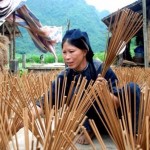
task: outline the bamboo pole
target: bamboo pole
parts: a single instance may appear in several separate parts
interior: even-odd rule
[[[144,44],[144,60],[145,68],[149,66],[148,59],[148,44],[147,46],[148,42],[147,25],[147,14],[146,1],[144,0],[142,0],[142,5],[143,19],[143,30]]]

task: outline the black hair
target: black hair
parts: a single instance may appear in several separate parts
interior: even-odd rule
[[[64,36],[62,42],[62,47],[63,49],[63,44],[67,41],[68,43],[82,50],[87,50],[86,58],[88,62],[92,62],[93,60],[94,53],[93,52],[90,45],[88,36],[86,32],[81,32],[80,29],[71,29],[73,30],[68,30]]]

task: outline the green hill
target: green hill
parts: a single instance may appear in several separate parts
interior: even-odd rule
[[[65,32],[67,28],[67,20],[70,20],[71,23],[70,28],[80,28],[80,29],[85,31],[88,33],[93,51],[96,52],[102,51],[105,49],[107,32],[106,27],[102,21],[101,20],[103,17],[108,15],[110,13],[107,11],[98,12],[93,6],[89,5],[83,0],[70,0],[72,1],[66,0],[58,0],[60,1],[52,0],[40,0],[42,1],[36,0],[29,0],[25,3],[28,7],[35,15],[40,21],[43,25],[54,26],[62,26],[63,28],[63,32]],[[30,37],[25,29],[20,28],[22,32],[23,37],[16,40],[17,53],[34,53],[38,52],[37,48],[34,45]],[[57,51],[59,54],[60,50],[60,45],[57,45]]]

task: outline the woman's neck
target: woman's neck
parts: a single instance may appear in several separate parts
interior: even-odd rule
[[[81,72],[87,69],[89,65],[89,61],[88,63],[87,60],[85,66],[81,69],[72,69],[76,72]]]

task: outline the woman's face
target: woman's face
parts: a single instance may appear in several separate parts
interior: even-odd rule
[[[63,45],[62,53],[63,55],[64,61],[68,67],[77,71],[81,71],[86,67],[87,63],[86,57],[87,51],[88,50],[82,50],[70,44],[66,41]]]

